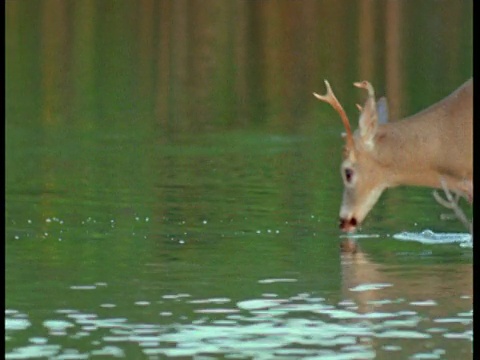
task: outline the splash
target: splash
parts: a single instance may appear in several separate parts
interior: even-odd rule
[[[472,235],[468,233],[436,233],[428,229],[421,232],[409,232],[405,231],[400,233],[394,234],[393,237],[398,240],[409,241],[415,241],[419,242],[423,244],[443,244],[460,243],[461,246],[466,247],[473,247]]]

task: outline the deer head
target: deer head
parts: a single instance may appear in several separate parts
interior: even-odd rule
[[[358,130],[352,133],[348,117],[332,91],[329,83],[325,80],[327,91],[326,95],[320,95],[314,92],[315,97],[330,104],[339,114],[343,122],[346,132],[344,136],[345,142],[341,172],[344,185],[343,197],[340,212],[340,228],[344,231],[352,232],[359,226],[387,186],[382,169],[382,165],[376,155],[376,137],[379,122],[386,122],[387,114],[386,100],[382,98],[376,104],[374,90],[371,84],[366,81],[354,83],[354,86],[367,90],[368,97],[363,107],[357,105],[360,111],[359,124]]]

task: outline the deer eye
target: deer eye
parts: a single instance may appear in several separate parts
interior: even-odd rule
[[[351,183],[353,176],[354,173],[352,169],[350,168],[345,168],[344,171],[345,179],[347,183]]]

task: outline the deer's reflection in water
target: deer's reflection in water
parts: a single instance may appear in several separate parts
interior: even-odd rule
[[[425,353],[426,347],[432,349],[442,349],[443,355],[465,353],[464,341],[473,341],[473,284],[471,264],[451,264],[432,259],[426,261],[425,257],[400,251],[382,250],[383,254],[378,255],[378,249],[366,252],[355,239],[347,238],[340,242],[341,255],[343,304],[348,312],[355,314],[346,322],[368,328],[371,335],[357,338],[357,345],[369,349],[379,357],[392,353],[389,349],[403,349],[413,355]],[[447,338],[461,339],[460,342],[446,344]],[[364,247],[368,249],[370,244],[366,242]]]
[[[355,302],[359,312],[364,313],[375,311],[400,311],[414,308],[418,310],[419,304],[428,302],[431,306],[422,306],[422,312],[426,312],[433,317],[457,314],[472,308],[473,290],[473,268],[471,263],[448,263],[436,261],[424,255],[424,251],[407,253],[403,251],[394,252],[386,250],[383,255],[375,254],[375,258],[362,249],[357,240],[350,238],[345,238],[340,242],[343,289],[344,297]],[[432,306],[437,303],[442,306]],[[447,308],[448,314],[444,313]]]

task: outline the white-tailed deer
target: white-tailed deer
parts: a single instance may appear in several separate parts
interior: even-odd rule
[[[473,79],[470,79],[446,98],[418,113],[399,121],[390,123],[386,121],[388,116],[386,102],[383,97],[376,103],[373,86],[367,81],[354,83],[355,86],[367,90],[368,97],[363,108],[357,105],[360,110],[359,128],[352,134],[349,121],[344,110],[334,94],[327,80],[325,80],[327,91],[326,96],[313,93],[315,97],[330,104],[339,114],[346,130],[344,151],[341,172],[344,184],[343,198],[340,213],[340,228],[345,231],[354,231],[361,223],[386,188],[402,185],[424,186],[434,188],[442,188],[442,180],[450,190],[465,196],[471,203],[473,199]]]

